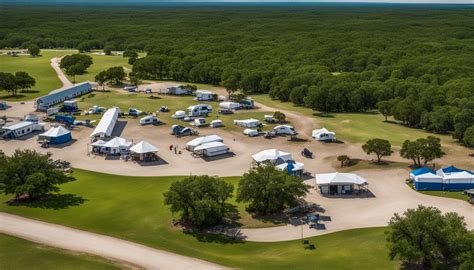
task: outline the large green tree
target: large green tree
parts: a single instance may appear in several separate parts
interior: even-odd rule
[[[92,57],[88,55],[82,54],[73,54],[71,55],[67,55],[62,58],[60,62],[60,68],[64,69],[67,73],[71,67],[75,67],[71,69],[72,73],[67,75],[74,76],[71,74],[77,75],[84,74],[86,71],[93,63]]]
[[[40,52],[40,47],[35,44],[30,44],[27,48],[30,55],[34,57],[39,56]]]
[[[298,198],[305,196],[308,192],[308,186],[298,177],[288,175],[287,171],[282,171],[275,168],[274,164],[270,163],[264,163],[244,174],[243,177],[239,182],[237,194],[237,201],[240,202],[248,203],[248,209],[262,215],[279,212],[287,206],[290,206],[294,204]]]
[[[376,154],[377,158],[377,163],[381,162],[382,157],[386,156],[390,156],[393,152],[391,148],[391,145],[389,141],[384,139],[375,138],[369,140],[363,145],[362,146],[363,151],[369,155],[373,153]]]
[[[26,89],[30,88],[36,84],[36,80],[31,76],[28,73],[19,71],[15,73],[15,82],[18,88],[23,90]]]
[[[406,140],[403,144],[400,153],[401,157],[412,160],[415,166],[420,167],[437,158],[440,158],[446,154],[442,150],[440,140],[439,138],[433,136],[429,136],[426,138],[420,138],[414,141]]]
[[[18,88],[19,89],[16,79],[15,75],[8,73],[0,72],[0,89],[6,91],[10,93],[14,96],[16,96],[17,92]]]
[[[179,181],[173,183],[168,191],[164,193],[165,201],[165,205],[169,205],[172,212],[180,214],[183,222],[200,227],[204,227],[216,225],[221,222],[223,218],[227,216],[230,210],[227,200],[232,197],[233,188],[232,184],[228,183],[221,179],[204,175],[202,176],[191,176]]]
[[[66,174],[63,170],[56,168],[50,154],[45,155],[32,150],[17,150],[10,156],[6,156],[0,150],[0,191],[6,194],[14,194],[16,199],[24,198],[31,199],[39,198],[51,192],[55,192],[59,191],[58,185],[75,180],[71,175]]]
[[[390,228],[387,239],[391,259],[399,258],[402,261],[406,269],[462,269],[468,270],[474,268],[474,233],[467,230],[464,218],[459,216],[455,213],[450,213],[442,214],[439,209],[432,207],[425,207],[420,205],[415,209],[409,209],[402,214],[404,215],[395,214],[391,219],[389,223]]]

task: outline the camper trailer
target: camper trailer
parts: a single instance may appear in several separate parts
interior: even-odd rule
[[[247,98],[242,100],[240,104],[241,106],[241,108],[246,109],[253,109],[255,108],[254,101],[252,98],[248,97]]]
[[[252,137],[260,135],[258,134],[260,133],[256,130],[252,129],[245,129],[243,132],[243,134],[249,137]]]
[[[197,90],[196,93],[196,100],[201,101],[212,101],[214,97],[214,93],[211,92],[206,90]]]
[[[232,110],[236,110],[241,108],[241,104],[240,103],[232,102],[223,102],[219,103],[219,108],[224,109]]]
[[[188,115],[189,117],[206,116],[212,111],[212,107],[210,105],[204,104],[197,104],[199,105],[195,105],[188,107]]]
[[[326,128],[321,128],[323,129],[317,129],[312,131],[312,136],[315,140],[327,142],[330,141],[336,141],[335,133],[327,130]]]
[[[36,131],[43,131],[44,129],[44,125],[27,121],[23,121],[12,125],[7,126],[3,126],[0,132],[2,137],[5,138],[18,138],[29,134]]]
[[[210,127],[215,128],[222,127],[223,125],[223,124],[222,120],[216,119],[217,120],[212,120],[210,123]]]
[[[158,120],[156,116],[152,115],[149,115],[144,117],[139,120],[140,124],[141,125],[156,124],[160,124],[161,122],[162,121]]]
[[[205,118],[196,118],[198,119],[194,119],[194,126],[198,127],[202,127],[207,125]]]
[[[63,107],[62,105],[61,111],[68,112],[74,112],[78,110],[77,101],[73,100],[67,100],[63,102]]]
[[[252,128],[261,126],[262,124],[259,120],[253,119],[247,119],[243,120],[234,120],[234,123],[235,125],[247,128]]]
[[[273,128],[273,133],[274,131],[276,135],[286,135],[295,136],[298,134],[294,129],[292,126],[288,125],[279,125]]]

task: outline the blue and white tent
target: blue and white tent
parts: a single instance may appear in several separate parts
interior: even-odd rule
[[[424,167],[414,170],[412,170],[409,175],[411,180],[412,180],[417,176],[422,175],[427,173],[431,173],[434,174],[436,173],[432,170],[426,167]]]
[[[441,176],[437,175],[432,172],[427,172],[427,173],[416,175],[413,180],[414,185],[416,190],[443,190],[443,179]]]
[[[467,171],[465,172],[472,173],[466,170],[460,169],[456,167],[451,165],[451,166],[437,170],[436,173],[438,175],[442,176],[442,177],[462,172],[463,172]]]
[[[456,190],[465,190],[469,189],[474,188],[474,175],[471,173],[467,171],[460,171],[462,172],[452,173],[443,177],[443,187],[444,189],[453,191]]]
[[[68,142],[72,140],[71,132],[63,127],[61,126],[56,126],[58,127],[54,127],[39,135],[39,141],[44,141],[49,143],[50,144],[60,144]]]

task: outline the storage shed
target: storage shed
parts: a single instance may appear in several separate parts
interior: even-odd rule
[[[83,82],[70,87],[58,89],[51,92],[47,95],[41,97],[36,100],[37,109],[41,111],[45,111],[49,108],[55,105],[70,99],[83,95],[92,91],[92,84],[88,82]]]

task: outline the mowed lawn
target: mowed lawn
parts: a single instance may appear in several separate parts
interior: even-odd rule
[[[124,68],[127,74],[131,71],[132,66],[128,64],[128,59],[122,56],[116,55],[101,55],[96,52],[87,53],[87,55],[91,56],[93,60],[93,64],[88,68],[86,73],[82,75],[78,75],[75,77],[76,83],[86,81],[95,81],[95,77],[98,73],[111,67],[120,66]],[[72,77],[69,77],[71,81],[72,81]]]
[[[273,112],[264,112],[252,110],[237,110],[234,114],[226,115],[218,115],[218,102],[211,102],[195,101],[193,96],[178,96],[137,93],[119,92],[115,91],[105,92],[97,91],[91,94],[86,95],[79,99],[78,106],[83,111],[95,105],[108,108],[118,106],[122,111],[126,112],[129,108],[133,107],[145,112],[152,113],[157,111],[162,106],[167,106],[171,111],[167,113],[158,113],[158,118],[170,126],[174,124],[179,124],[189,126],[191,124],[170,117],[177,111],[182,110],[187,113],[187,108],[192,105],[201,104],[208,104],[212,106],[213,112],[208,115],[205,122],[209,123],[213,120],[218,119],[222,120],[224,125],[223,129],[230,131],[242,131],[244,129],[233,124],[233,120],[238,119],[245,119],[254,118],[263,122],[264,114],[273,114]],[[101,118],[101,115],[82,115],[77,119],[87,119],[96,120]],[[274,124],[266,124],[263,129],[268,130],[275,126]],[[159,98],[151,98],[152,96]]]
[[[434,196],[449,198],[461,200],[466,201],[468,200],[468,196],[462,191],[417,191],[423,194]]]
[[[183,177],[128,177],[103,174],[75,169],[77,181],[63,185],[57,200],[47,205],[28,206],[10,206],[4,203],[12,197],[0,196],[0,211],[11,213],[125,239],[161,249],[214,262],[223,265],[245,269],[306,269],[310,268],[325,269],[395,269],[399,264],[388,259],[384,232],[387,228],[373,228],[352,230],[311,238],[310,242],[316,246],[315,250],[305,249],[300,240],[274,243],[234,242],[219,237],[199,236],[184,233],[172,225],[172,215],[163,202],[163,192],[167,190],[171,183]],[[226,180],[236,185],[238,179],[234,177]]]
[[[272,107],[299,112],[306,115],[315,117],[321,126],[314,128],[320,128],[324,127],[335,132],[338,139],[345,142],[360,143],[364,143],[368,140],[374,138],[380,138],[389,140],[393,146],[401,146],[406,139],[413,140],[431,135],[441,138],[444,144],[454,144],[453,139],[449,136],[430,133],[420,129],[411,128],[405,127],[398,123],[394,122],[384,122],[384,118],[381,114],[375,113],[338,113],[322,114],[305,107],[297,106],[290,102],[281,102],[277,100],[273,100],[267,95],[256,95],[252,97],[258,102]]]
[[[64,270],[69,269],[82,269],[86,270],[91,269],[120,269],[119,267],[101,258],[89,256],[84,254],[73,253],[45,246],[14,237],[2,234],[0,234],[0,269],[5,270],[13,270],[30,269],[43,270],[60,269]]]
[[[58,57],[76,52],[73,50],[41,50],[41,56],[36,57],[32,57],[28,55],[23,55],[16,57],[0,54],[0,72],[14,73],[20,71],[28,72],[36,81],[36,85],[29,91],[25,93],[19,92],[17,98],[9,96],[7,92],[0,92],[0,99],[5,100],[17,101],[30,100],[48,93],[51,91],[62,87],[62,83],[58,78],[56,73],[50,64],[51,58]]]

